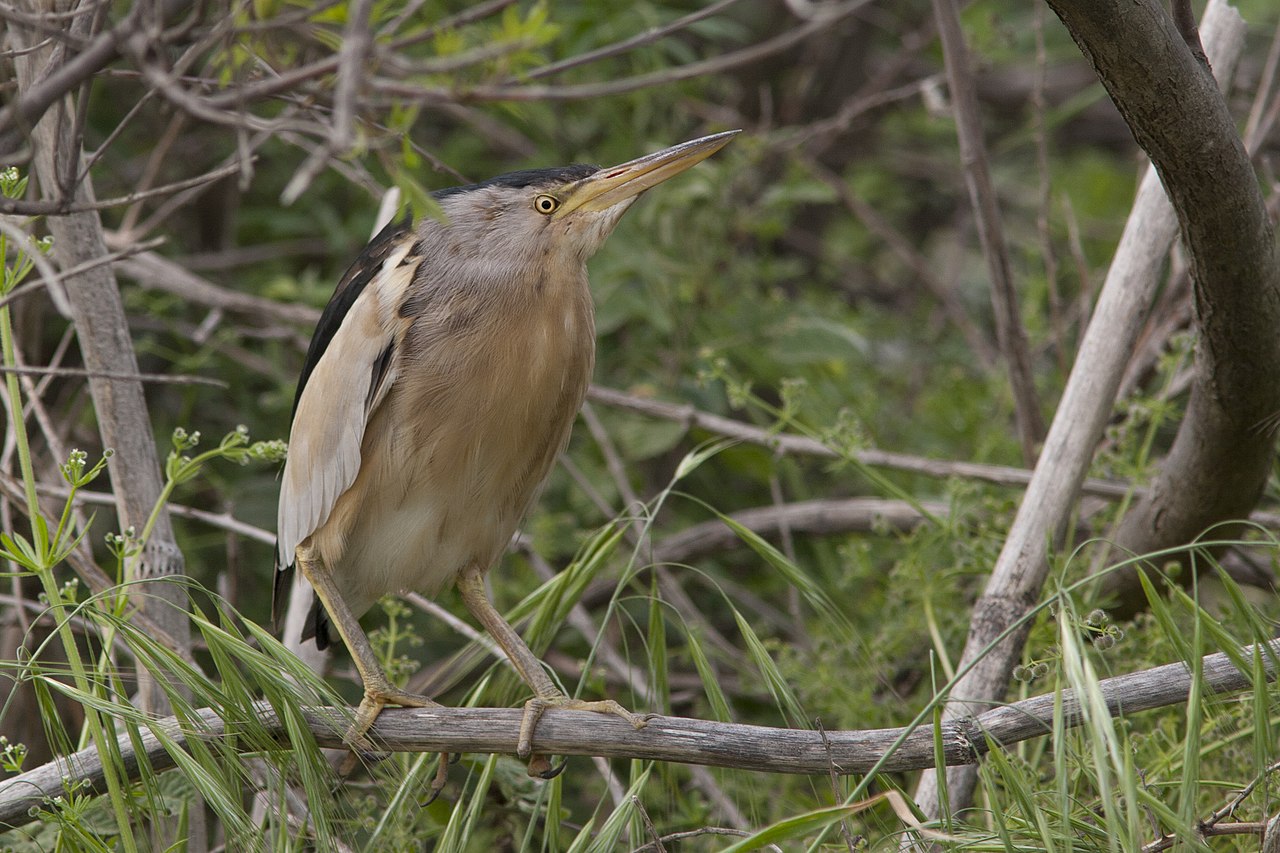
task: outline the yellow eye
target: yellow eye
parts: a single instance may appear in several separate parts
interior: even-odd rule
[[[534,207],[536,211],[542,214],[552,214],[560,205],[560,201],[553,196],[544,194],[536,197],[534,201]]]

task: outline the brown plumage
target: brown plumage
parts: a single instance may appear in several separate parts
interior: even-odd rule
[[[520,753],[528,756],[536,719],[546,707],[586,708],[620,715],[639,727],[644,721],[614,703],[567,700],[485,595],[482,575],[499,559],[566,441],[588,385],[594,361],[594,317],[585,264],[641,192],[704,159],[729,142],[733,132],[698,139],[611,169],[577,166],[520,172],[436,194],[444,215],[413,225],[406,219],[384,228],[341,280],[315,332],[299,384],[279,507],[277,560],[282,572],[297,564],[319,595],[307,631],[324,648],[330,622],[348,646],[365,683],[365,697],[348,741],[359,740],[385,704],[426,705],[431,700],[398,690],[388,683],[355,619],[383,595],[410,589],[430,595],[456,581],[468,608],[494,636],[534,692],[521,728]]]

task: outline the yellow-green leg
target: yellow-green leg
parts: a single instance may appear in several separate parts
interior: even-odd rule
[[[532,739],[537,723],[547,708],[590,711],[616,715],[626,720],[638,730],[647,724],[648,717],[631,712],[613,700],[586,701],[567,697],[557,688],[545,671],[541,662],[519,635],[490,602],[484,583],[483,570],[471,565],[458,576],[457,585],[462,598],[470,611],[502,648],[520,676],[536,695],[526,702],[519,732],[517,752],[521,758],[529,759],[533,751]]]
[[[297,566],[312,586],[349,651],[363,683],[364,693],[353,724],[344,736],[344,742],[353,749],[367,749],[369,745],[364,736],[386,705],[412,707],[441,707],[427,696],[407,692],[392,685],[378,660],[366,635],[339,592],[328,568],[305,542],[295,550]]]

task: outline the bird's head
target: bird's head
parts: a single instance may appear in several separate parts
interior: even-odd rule
[[[641,193],[704,160],[728,143],[739,131],[729,131],[692,140],[610,168],[582,165],[512,172],[478,184],[444,190],[435,194],[442,207],[454,257],[483,254],[486,265],[500,258],[513,265],[554,262],[583,263],[597,251],[621,217]]]

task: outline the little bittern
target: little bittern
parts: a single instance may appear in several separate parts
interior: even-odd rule
[[[517,751],[528,758],[537,720],[546,708],[582,709],[617,714],[639,728],[644,720],[612,701],[577,701],[562,695],[532,651],[489,601],[483,575],[499,559],[560,452],[584,398],[594,363],[594,314],[585,265],[640,193],[698,163],[727,144],[737,130],[693,140],[615,167],[573,166],[522,171],[434,193],[443,214],[412,225],[407,217],[384,228],[343,276],[319,321],[299,381],[278,514],[277,582],[296,563],[318,596],[303,634],[323,648],[331,642],[330,627],[345,641],[364,683],[364,696],[347,739],[355,745],[387,704],[424,707],[434,702],[391,685],[356,620],[381,596],[406,590],[432,594],[455,581],[469,610],[497,641],[534,694],[525,707]]]

